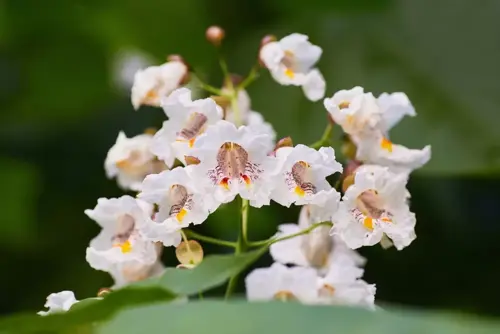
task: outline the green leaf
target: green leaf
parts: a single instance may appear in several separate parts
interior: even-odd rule
[[[155,333],[182,334],[196,333],[241,334],[269,333],[276,334],[301,334],[311,332],[318,334],[346,333],[365,334],[416,334],[429,333],[452,334],[492,334],[500,332],[500,324],[466,317],[439,313],[426,313],[403,311],[391,312],[380,310],[373,312],[361,309],[321,306],[311,306],[289,303],[226,303],[214,301],[193,302],[183,305],[160,304],[125,310],[109,322],[99,327],[96,333],[103,334],[117,334]]]
[[[261,256],[267,249],[263,248],[258,250],[246,253],[235,255],[212,255],[207,257],[196,267],[192,269],[180,269],[168,268],[162,276],[158,278],[148,280],[136,284],[142,286],[159,286],[169,290],[178,295],[192,295],[221,285],[232,276],[238,274]]]
[[[90,298],[74,305],[68,312],[53,314],[46,316],[41,316],[34,314],[22,314],[0,319],[0,332],[11,330],[17,332],[28,333],[45,331],[58,331],[71,329],[76,331],[77,328],[86,328],[90,325],[108,319],[121,308],[142,304],[148,304],[160,301],[170,301],[174,299],[175,295],[163,288],[155,287],[142,288],[137,286],[131,286],[111,293],[101,300],[96,300],[96,298]]]

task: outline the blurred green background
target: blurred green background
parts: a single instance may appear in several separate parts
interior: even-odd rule
[[[500,246],[499,192],[500,148],[499,116],[500,94],[500,2],[494,0],[478,2],[463,0],[349,0],[181,0],[46,0],[1,0],[0,5],[0,183],[1,187],[0,260],[0,313],[41,309],[49,293],[67,289],[75,291],[78,299],[94,296],[99,288],[112,284],[107,274],[90,269],[84,258],[88,242],[100,231],[96,224],[83,214],[84,209],[94,207],[98,197],[116,197],[122,194],[113,180],[106,180],[103,167],[105,155],[122,128],[130,137],[151,126],[160,126],[164,116],[160,109],[144,108],[134,113],[129,98],[129,90],[118,81],[120,59],[135,52],[146,54],[152,63],[162,63],[168,54],[179,53],[214,85],[222,82],[215,49],[204,40],[204,30],[214,23],[227,29],[223,48],[232,71],[245,75],[254,63],[260,39],[269,32],[279,36],[302,31],[325,50],[319,65],[327,80],[327,94],[358,85],[376,93],[404,90],[415,105],[419,117],[405,120],[392,131],[393,140],[417,148],[431,143],[434,157],[426,167],[413,174],[409,186],[412,196],[412,208],[417,214],[417,240],[402,252],[374,247],[361,251],[369,259],[365,279],[378,285],[377,300],[428,308],[445,308],[499,316]],[[254,107],[273,123],[280,137],[291,135],[296,143],[310,143],[321,137],[326,117],[321,101],[314,104],[306,100],[299,88],[281,87],[264,74],[249,90]],[[297,220],[298,208],[287,210],[274,206],[250,211],[250,234],[253,239],[269,237],[278,224]],[[226,238],[235,238],[234,208],[222,208],[198,231]],[[172,249],[164,251],[165,262],[174,266],[176,262]],[[267,266],[271,260],[267,256],[256,265]]]

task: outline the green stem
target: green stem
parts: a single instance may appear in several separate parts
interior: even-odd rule
[[[234,117],[235,125],[238,127],[242,125],[243,125],[242,122],[240,110],[238,103],[238,94],[236,90],[232,89],[231,92],[230,96],[231,108],[234,115]]]
[[[235,255],[243,252],[247,249],[246,232],[248,217],[248,200],[241,199],[241,222],[239,225],[239,233],[237,243],[235,250]],[[239,272],[238,274],[231,276],[228,283],[225,294],[225,300],[229,299],[231,295],[235,290],[239,275]]]
[[[221,89],[214,87],[202,81],[198,76],[194,76],[194,80],[199,87],[210,93],[220,96],[224,95],[223,94]]]
[[[271,238],[266,240],[253,242],[248,242],[248,246],[252,247],[269,246],[277,242],[294,238],[298,236],[304,235],[309,233],[315,229],[321,226],[333,226],[332,222],[326,221],[324,222],[316,223],[303,230],[293,234],[288,235],[278,238]]]
[[[253,66],[248,75],[240,84],[239,86],[238,84],[237,90],[243,90],[248,86],[258,77],[258,73],[260,66],[258,63],[257,64]]]
[[[202,235],[190,230],[185,229],[184,231],[186,235],[194,239],[195,239],[209,243],[218,245],[232,248],[236,248],[237,247],[237,243],[218,239]]]
[[[312,147],[310,148],[318,149],[324,146],[325,145],[329,145],[330,143],[330,138],[333,128],[333,126],[330,122],[325,129],[325,130],[320,140],[308,146]]]

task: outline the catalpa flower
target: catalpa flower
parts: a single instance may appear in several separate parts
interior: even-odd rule
[[[260,58],[265,65],[270,71],[274,79],[279,83],[283,85],[287,85],[302,86],[304,93],[309,100],[316,101],[320,99],[324,96],[326,83],[320,72],[314,67],[322,53],[322,49],[308,41],[308,36],[302,34],[294,33],[283,38],[279,41],[267,43],[260,49]]]
[[[134,83],[132,87],[131,99],[133,106],[136,110],[142,105],[148,105],[158,107],[164,97],[168,96],[171,92],[179,87],[187,75],[188,73],[188,68],[183,62],[177,61],[171,61],[159,66],[152,66],[145,69],[137,71],[134,77]]]
[[[245,90],[240,90],[238,93],[238,98],[237,100],[240,120],[242,124],[250,128],[252,131],[269,135],[269,140],[267,141],[268,151],[272,150],[274,146],[274,142],[276,138],[276,133],[273,127],[270,123],[266,122],[262,114],[258,112],[251,109],[251,102],[250,98],[248,94]],[[229,121],[236,124],[235,116],[231,106],[229,105],[225,107],[225,120]]]
[[[163,101],[162,106],[169,119],[163,123],[162,129],[157,132],[154,137],[151,149],[152,152],[162,159],[168,159],[174,155],[180,160],[184,162],[184,156],[189,155],[197,137],[205,131],[206,127],[222,119],[222,111],[213,100],[209,98],[191,101],[191,91],[186,88],[181,88],[171,93],[171,95]]]
[[[271,191],[273,186],[273,174],[276,168],[276,158],[268,157],[265,144],[268,139],[268,135],[255,132],[244,126],[238,128],[232,123],[225,121],[219,121],[216,125],[208,127],[204,135],[196,141],[193,155],[200,160],[200,164],[192,166],[192,176],[201,189],[213,194],[216,201],[220,203],[226,203],[232,201],[238,193],[242,198],[250,200],[251,205],[257,207],[269,204]]]
[[[142,134],[131,138],[127,138],[124,132],[120,132],[115,144],[108,152],[105,162],[105,169],[108,178],[116,177],[119,185],[122,189],[140,190],[142,182],[145,176],[153,173],[157,173],[165,169],[173,164],[174,157],[172,156],[164,162],[158,160],[156,156],[150,151],[153,136],[148,134]]]
[[[206,220],[209,214],[209,210],[214,211],[216,208],[215,200],[211,200],[211,195],[199,192],[195,187],[195,183],[186,171],[189,167],[184,168],[178,167],[172,170],[163,172],[156,175],[150,175],[144,180],[142,192],[137,196],[141,199],[149,203],[158,205],[159,210],[155,217],[154,221],[149,221],[144,224],[141,230],[145,237],[153,241],[160,241],[166,246],[177,246],[181,239],[180,229],[187,227],[191,224],[201,224]]]
[[[157,259],[158,255],[156,247],[154,243],[144,238],[140,233],[139,228],[146,224],[152,214],[153,206],[129,196],[121,196],[123,197],[110,199],[100,198],[96,207],[92,210],[85,210],[85,213],[102,227],[101,233],[95,238],[91,242],[86,252],[86,258],[92,268],[109,272],[113,271],[115,266],[120,265],[129,265],[133,267],[148,266],[152,265]]]
[[[114,265],[109,267],[108,271],[114,281],[114,286],[113,284],[112,289],[117,289],[128,285],[137,282],[150,278],[155,277],[161,276],[165,269],[159,257],[162,248],[157,246],[158,260],[152,264],[146,265],[142,263],[136,262],[131,262],[117,263]]]
[[[356,154],[356,159],[364,162],[368,164],[374,164],[388,167],[395,172],[409,173],[413,170],[421,167],[427,163],[431,157],[431,146],[427,145],[422,149],[410,149],[402,145],[392,143],[389,139],[380,132],[363,138],[358,142]]]
[[[356,252],[346,246],[344,242],[336,236],[333,237],[328,234],[330,228],[327,226],[320,226],[306,234],[272,244],[270,247],[270,253],[274,260],[283,264],[294,264],[299,266],[316,268],[320,274],[325,274],[333,263],[343,263],[351,265],[361,266],[365,264],[365,259]],[[310,213],[312,205],[302,207],[298,224],[283,224],[278,227],[279,231],[275,237],[281,237],[297,233],[309,227],[313,224],[310,219]]]
[[[410,210],[407,202],[408,192],[406,188],[407,174],[394,174],[387,168],[376,166],[365,167],[355,173],[355,183],[348,188],[340,204],[339,210],[334,218],[335,223],[330,233],[340,236],[350,248],[356,249],[362,246],[371,246],[380,242],[384,234],[391,239],[397,249],[400,250],[409,245],[416,237],[414,230],[416,221],[415,216]]]
[[[324,105],[335,123],[339,124],[342,128],[344,132],[351,136],[355,143],[362,137],[379,126],[381,118],[381,110],[374,96],[370,93],[365,93],[362,87],[357,86],[349,90],[342,90],[337,92],[330,98],[324,99]]]
[[[304,303],[314,303],[317,299],[317,276],[316,272],[313,268],[301,267],[295,267],[289,268],[279,263],[273,263],[271,267],[256,269],[246,276],[245,282],[247,299],[251,301],[279,300],[284,301],[296,301]]]
[[[367,284],[364,280],[360,279],[363,274],[363,269],[344,263],[346,262],[335,263],[334,261],[325,277],[318,278],[318,303],[322,304],[341,305],[367,307],[373,309],[375,297],[376,288],[374,284]]]
[[[62,292],[54,293],[50,294],[47,298],[44,307],[49,309],[46,311],[40,311],[36,314],[44,316],[50,314],[68,311],[74,304],[78,302],[75,297],[74,293],[71,291],[60,291]]]
[[[335,160],[335,153],[332,147],[322,147],[318,151],[303,145],[298,145],[294,147],[284,147],[277,150],[276,157],[280,163],[279,168],[280,171],[279,176],[276,180],[276,186],[272,193],[271,198],[278,203],[288,207],[294,202],[298,205],[309,204],[314,204],[322,207],[331,196],[339,198],[340,196],[337,191],[330,186],[326,179],[326,177],[334,173],[342,171],[342,165]]]

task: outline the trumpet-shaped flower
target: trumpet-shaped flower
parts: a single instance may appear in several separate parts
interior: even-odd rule
[[[402,145],[392,143],[389,139],[380,132],[378,132],[372,135],[362,138],[358,143],[356,154],[356,159],[364,162],[368,164],[375,164],[388,167],[394,172],[409,173],[413,170],[421,167],[427,163],[431,157],[431,146],[427,145],[422,149],[410,149]]]
[[[154,221],[150,220],[143,225],[141,231],[145,237],[153,241],[161,241],[166,246],[171,246],[174,241],[178,243],[181,239],[179,230],[193,224],[200,224],[206,220],[210,211],[214,211],[216,204],[211,198],[211,194],[204,194],[198,191],[195,187],[195,183],[186,171],[190,167],[177,167],[175,169],[146,177],[143,184],[143,191],[137,196],[141,199],[149,203],[158,205],[159,210],[155,217]]]
[[[374,309],[374,304],[376,288],[374,284],[369,284],[360,279],[363,274],[363,269],[344,263],[333,263],[325,277],[318,278],[318,302],[322,304],[342,305],[353,306],[358,306],[370,308]]]
[[[313,268],[299,267],[289,268],[279,263],[274,263],[271,267],[255,269],[247,276],[245,280],[247,299],[251,301],[277,300],[286,301],[296,301],[304,303],[314,303],[317,299],[317,276],[316,272]]]
[[[184,162],[184,156],[189,155],[197,137],[205,131],[206,127],[222,119],[222,110],[213,100],[209,98],[191,101],[191,91],[186,88],[181,88],[171,93],[169,97],[163,100],[162,106],[169,119],[163,123],[162,129],[157,132],[154,137],[151,149],[152,152],[162,159],[170,159],[173,154],[180,160]]]
[[[242,198],[249,199],[251,205],[257,207],[269,204],[271,191],[274,185],[273,174],[276,168],[276,158],[267,156],[266,145],[269,136],[264,134],[253,131],[248,127],[242,126],[238,128],[232,123],[225,121],[220,121],[215,125],[208,127],[205,133],[196,141],[193,155],[200,160],[200,164],[192,166],[191,174],[200,188],[214,195],[215,200],[220,203],[226,203],[232,201],[238,193]]]
[[[179,61],[171,61],[159,66],[152,66],[137,72],[134,77],[134,83],[132,87],[131,98],[133,106],[136,110],[142,105],[148,105],[157,107],[161,105],[161,100],[180,86],[183,80],[188,75],[188,69],[186,65]]]
[[[366,260],[355,251],[347,247],[343,241],[337,236],[329,236],[329,226],[320,226],[306,234],[272,244],[270,248],[270,253],[275,261],[285,264],[293,264],[306,267],[312,267],[317,269],[320,274],[325,274],[329,269],[332,263],[342,263],[363,266]],[[279,231],[275,237],[281,237],[291,235],[304,230],[312,225],[310,212],[315,209],[313,205],[303,206],[300,213],[298,224],[283,224],[278,227]]]
[[[158,258],[158,252],[154,243],[144,238],[141,234],[139,228],[150,220],[153,206],[129,196],[121,196],[123,197],[110,199],[100,198],[96,207],[92,210],[85,210],[85,213],[102,227],[101,233],[95,238],[91,242],[86,252],[86,258],[90,265],[95,269],[110,272],[115,271],[117,266],[128,266],[132,267],[149,266],[153,264]]]
[[[349,90],[342,90],[337,92],[330,98],[324,99],[324,105],[334,121],[341,126],[345,133],[351,136],[356,144],[361,137],[372,131],[376,130],[380,123],[381,117],[381,110],[374,96],[370,93],[365,93],[362,87],[357,86]]]
[[[165,169],[173,164],[174,156],[168,158],[164,157],[164,162],[158,160],[156,156],[150,150],[152,142],[153,136],[148,134],[142,134],[131,138],[127,138],[124,132],[120,132],[115,144],[108,152],[105,162],[105,169],[108,178],[116,177],[119,185],[122,189],[140,190],[143,179],[147,175],[157,173]]]
[[[409,245],[416,237],[414,229],[416,221],[415,216],[409,209],[407,201],[408,193],[406,188],[407,174],[402,173],[396,174],[390,172],[388,168],[377,166],[370,166],[356,172],[354,184],[348,188],[340,204],[339,210],[334,218],[335,223],[330,233],[340,236],[349,247],[354,249],[364,246],[370,246],[380,242],[384,234],[391,239],[397,249],[400,250]]]
[[[260,54],[260,58],[265,65],[270,71],[274,79],[279,83],[283,85],[288,85],[301,86],[306,96],[309,100],[316,101],[320,99],[324,96],[326,84],[324,79],[320,72],[314,68],[322,53],[322,49],[308,41],[308,36],[302,34],[294,33],[283,38],[279,41],[267,43],[261,49]]]
[[[46,311],[39,311],[37,314],[44,316],[50,314],[68,311],[74,304],[78,302],[75,297],[74,293],[71,291],[60,291],[62,292],[54,293],[50,294],[47,298],[44,307],[49,309]]]
[[[322,147],[318,151],[303,145],[298,145],[295,147],[284,147],[277,150],[276,157],[280,163],[279,167],[280,171],[278,178],[276,180],[276,186],[272,193],[272,199],[280,204],[289,207],[293,202],[298,205],[311,204],[322,206],[333,196],[338,200],[340,196],[337,191],[330,186],[326,179],[326,177],[334,173],[342,171],[342,165],[335,160],[335,153],[332,147]]]

